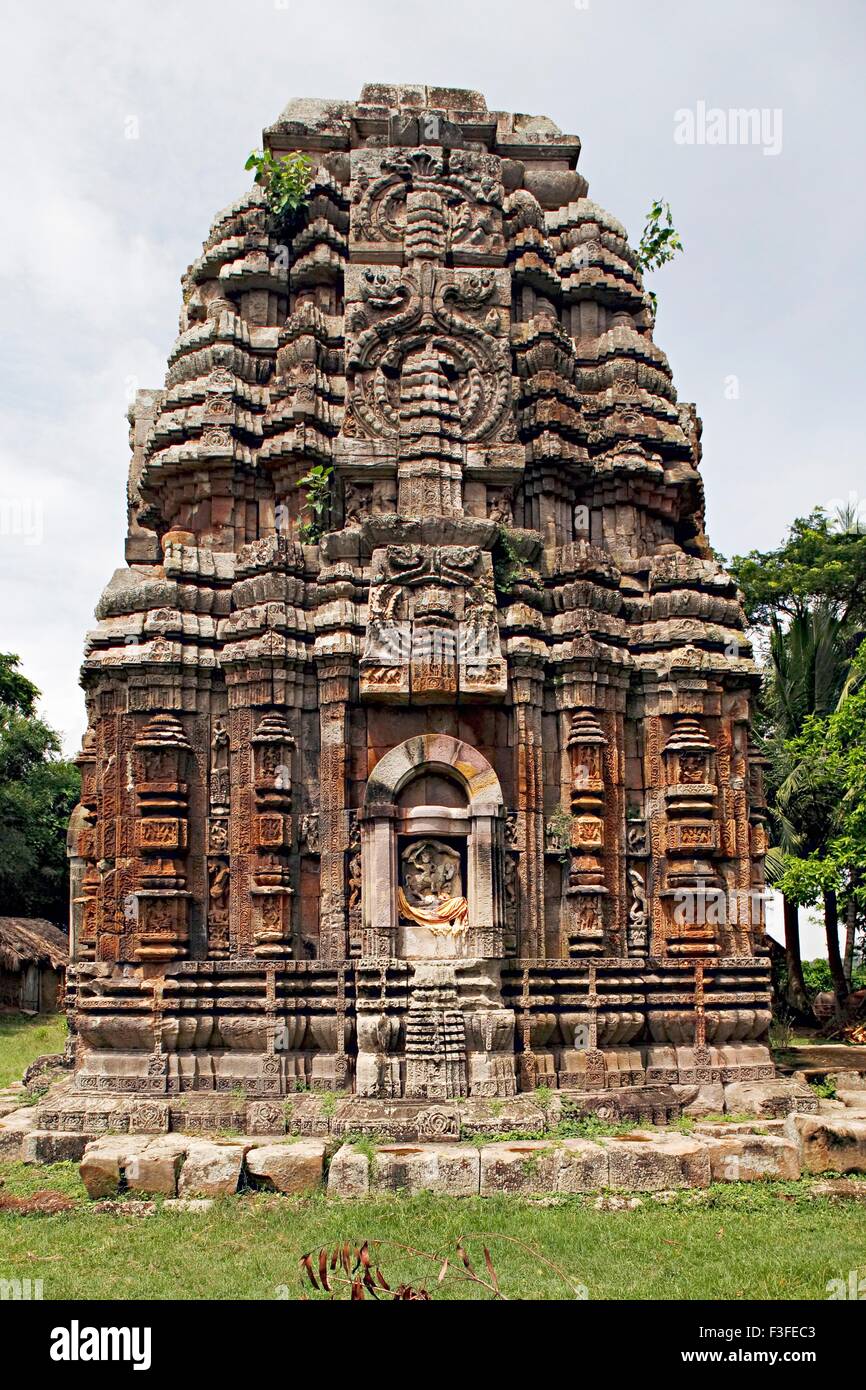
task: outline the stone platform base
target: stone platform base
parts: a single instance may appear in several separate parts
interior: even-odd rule
[[[82,1098],[64,1090],[36,1107],[20,1106],[0,1120],[0,1158],[31,1162],[78,1161],[88,1194],[101,1200],[125,1193],[185,1199],[231,1194],[251,1188],[306,1195],[326,1185],[329,1196],[352,1197],[391,1191],[428,1191],[449,1196],[554,1193],[654,1192],[706,1186],[713,1182],[798,1179],[802,1173],[866,1173],[866,1086],[850,1090],[848,1103],[821,1099],[796,1080],[735,1084],[724,1088],[716,1118],[695,1118],[688,1134],[660,1128],[685,1113],[712,1114],[711,1097],[694,1088],[637,1088],[629,1092],[520,1097],[509,1102],[467,1101],[452,1107],[423,1107],[406,1102],[383,1106],[348,1098],[301,1096],[276,1114],[251,1101],[220,1118],[246,1120],[248,1133],[219,1132],[213,1109],[177,1114],[166,1104],[157,1115],[127,1097]],[[563,1121],[589,1113],[617,1125],[616,1133],[594,1139],[563,1137]],[[257,1134],[249,1128],[268,1121],[273,1128]],[[658,1124],[638,1118],[641,1110]],[[623,1128],[638,1114],[634,1129]],[[137,1131],[147,1119],[151,1129]]]
[[[384,1142],[453,1142],[479,1135],[520,1132],[538,1138],[556,1129],[560,1122],[593,1115],[608,1123],[668,1125],[685,1115],[697,1118],[726,1113],[778,1117],[793,1111],[817,1112],[816,1094],[798,1078],[768,1081],[620,1087],[601,1091],[540,1089],[501,1100],[473,1097],[438,1103],[400,1099],[385,1101],[335,1093],[306,1092],[286,1099],[250,1100],[242,1094],[195,1093],[166,1098],[80,1093],[72,1080],[56,1084],[40,1104],[0,1119],[0,1156],[27,1141],[28,1155],[46,1162],[79,1155],[84,1143],[105,1134],[267,1135],[282,1134],[333,1139],[367,1135]]]
[[[329,1196],[339,1198],[365,1197],[388,1192],[429,1192],[449,1197],[509,1195],[637,1193],[708,1187],[713,1182],[795,1181],[804,1173],[866,1173],[866,1109],[843,1118],[791,1113],[787,1119],[725,1125],[698,1123],[689,1135],[655,1129],[639,1129],[597,1139],[514,1140],[486,1143],[374,1144],[279,1136],[214,1139],[185,1135],[110,1135],[84,1143],[79,1170],[90,1197],[103,1200],[125,1194],[187,1199],[230,1195],[249,1188],[309,1196],[325,1185]]]

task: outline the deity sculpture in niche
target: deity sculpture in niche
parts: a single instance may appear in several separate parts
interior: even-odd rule
[[[401,882],[398,888],[398,906],[402,917],[425,927],[437,936],[457,936],[467,929],[469,916],[467,899],[462,892],[462,874],[459,852],[442,841],[426,839],[412,843],[403,850],[401,857]]]

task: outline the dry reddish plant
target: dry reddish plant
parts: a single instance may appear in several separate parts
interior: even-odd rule
[[[334,1299],[343,1297],[360,1302],[369,1296],[378,1301],[431,1301],[435,1295],[426,1284],[410,1284],[402,1282],[393,1287],[383,1273],[380,1261],[380,1248],[386,1245],[415,1259],[426,1261],[438,1267],[433,1289],[440,1289],[447,1281],[471,1283],[494,1301],[509,1301],[503,1290],[488,1245],[482,1243],[484,1274],[477,1270],[467,1250],[468,1237],[461,1237],[443,1252],[432,1253],[393,1241],[366,1240],[358,1247],[347,1241],[304,1254],[300,1260],[300,1278],[318,1294]],[[521,1248],[552,1270],[572,1289],[575,1282],[560,1268],[547,1259],[536,1249],[512,1237],[501,1235],[490,1237],[475,1235],[473,1240],[504,1239]]]

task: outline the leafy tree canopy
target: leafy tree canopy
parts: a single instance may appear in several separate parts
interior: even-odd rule
[[[19,657],[0,653],[0,912],[6,915],[42,916],[64,925],[68,915],[68,871],[66,853],[66,833],[69,817],[79,795],[80,778],[76,765],[62,758],[59,736],[35,712],[38,688],[18,671]]]
[[[752,550],[745,556],[735,556],[727,566],[745,595],[747,615],[751,624],[759,626],[778,626],[787,618],[801,616],[819,602],[829,604],[842,624],[861,623],[866,619],[866,533],[856,525],[838,524],[819,506],[807,518],[796,518],[781,546],[769,551]]]

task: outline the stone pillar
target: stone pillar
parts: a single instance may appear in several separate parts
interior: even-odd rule
[[[81,775],[81,788],[80,799],[71,817],[67,839],[67,852],[70,863],[70,960],[93,960],[96,952],[96,920],[100,880],[96,865],[96,818],[98,802],[96,771],[96,749],[92,729],[87,729],[81,751],[75,760]]]
[[[230,750],[229,735],[223,719],[215,718],[211,732],[206,851],[207,877],[207,953],[210,958],[221,959],[229,956],[230,869],[229,842],[230,787]]]
[[[473,933],[471,951],[475,954],[488,959],[501,958],[505,951],[504,941],[505,923],[503,871],[503,827],[499,807],[481,805],[472,807],[471,828],[468,844],[468,872],[467,895],[469,907],[469,930]]]

